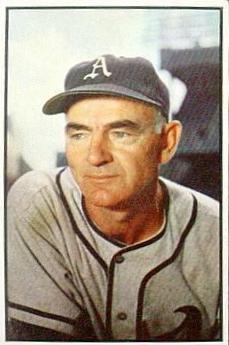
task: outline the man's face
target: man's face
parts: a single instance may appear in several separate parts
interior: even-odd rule
[[[106,207],[124,207],[134,203],[145,195],[151,194],[156,185],[160,152],[161,135],[154,133],[154,115],[156,111],[152,106],[139,102],[123,98],[104,96],[95,96],[82,99],[78,101],[70,107],[67,113],[66,138],[66,156],[74,177],[80,188],[85,198],[86,202],[95,206]]]

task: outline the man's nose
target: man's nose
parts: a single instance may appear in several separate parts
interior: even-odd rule
[[[90,164],[94,166],[100,166],[108,163],[112,161],[112,155],[109,149],[108,144],[107,138],[105,138],[103,134],[99,134],[95,135],[92,135],[87,159]]]

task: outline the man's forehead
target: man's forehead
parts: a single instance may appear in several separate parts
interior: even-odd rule
[[[151,122],[155,113],[156,109],[152,106],[142,102],[133,100],[127,98],[108,96],[100,95],[98,96],[94,96],[84,97],[75,101],[69,108],[66,114],[67,122],[73,122],[81,123],[86,125],[93,124],[106,125],[114,122],[121,121],[131,121],[138,124],[147,122]]]
[[[128,111],[128,109],[134,110],[141,113],[148,112],[154,113],[157,111],[157,107],[154,106],[145,102],[136,100],[126,97],[115,96],[109,95],[104,95],[87,95],[79,97],[72,101],[67,110],[66,109],[66,114],[68,115],[73,112],[88,110],[101,110],[102,111],[105,106],[107,110],[108,109],[113,110]]]

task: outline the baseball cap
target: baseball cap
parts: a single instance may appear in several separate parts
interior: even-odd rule
[[[77,100],[77,96],[88,95],[108,95],[126,97],[152,104],[160,108],[164,116],[168,119],[169,113],[169,94],[166,87],[159,77],[150,61],[141,57],[118,57],[111,55],[102,55],[95,60],[79,63],[72,67],[67,74],[65,80],[65,91],[58,94],[48,100],[43,107],[43,113],[50,115],[65,112],[71,104]]]

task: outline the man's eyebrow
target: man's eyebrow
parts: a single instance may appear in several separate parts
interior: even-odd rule
[[[72,129],[75,130],[85,130],[90,131],[90,128],[88,126],[74,122],[71,122],[67,123],[65,127],[65,131],[67,132]]]
[[[120,128],[127,127],[125,128],[136,129],[140,129],[141,127],[141,125],[137,123],[130,120],[124,119],[126,120],[120,120],[112,122],[106,124],[105,127],[111,129]],[[85,125],[74,122],[68,122],[65,128],[66,132],[67,132],[72,129],[73,130],[82,130],[91,131],[91,128]]]
[[[113,122],[107,124],[106,127],[108,127],[112,129],[119,128],[128,127],[126,128],[136,129],[140,129],[140,127],[141,127],[139,123],[134,122],[130,120],[121,120]]]

